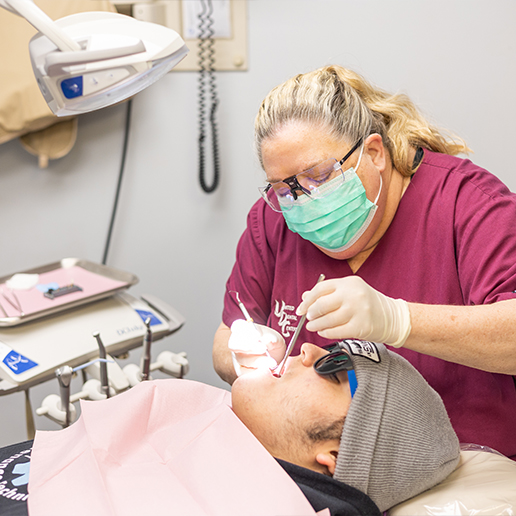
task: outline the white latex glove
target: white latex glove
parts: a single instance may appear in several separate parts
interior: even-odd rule
[[[237,377],[251,369],[256,369],[260,367],[274,368],[282,359],[286,350],[285,342],[282,336],[276,331],[271,328],[241,319],[235,321],[231,326],[231,334],[228,342],[228,346],[232,353],[233,363]]]
[[[302,297],[303,300],[295,312],[299,315],[306,313],[308,322],[305,327],[310,331],[316,332],[324,338],[333,339],[353,338],[387,344],[396,347],[403,346],[411,331],[410,313],[407,302],[401,299],[393,299],[382,294],[371,287],[361,278],[356,276],[324,281],[315,286],[312,290],[305,292]]]

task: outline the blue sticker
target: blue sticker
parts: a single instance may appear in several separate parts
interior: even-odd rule
[[[347,373],[351,394],[352,399],[356,391],[358,385],[355,371],[353,370],[348,370]]]
[[[151,318],[150,325],[151,326],[162,324],[162,322],[158,319],[154,313],[149,311],[141,310],[136,309],[135,311],[136,311],[144,322],[149,317]]]
[[[45,284],[40,284],[36,285],[36,289],[44,293],[48,292],[49,289],[57,290],[59,287],[58,283],[54,282],[51,283]]]
[[[12,350],[4,357],[3,363],[13,372],[17,375],[22,373],[32,368],[37,366],[38,364],[34,362],[22,355]]]

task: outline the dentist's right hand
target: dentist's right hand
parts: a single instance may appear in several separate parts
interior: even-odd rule
[[[403,346],[411,331],[410,313],[407,302],[401,299],[394,299],[384,295],[370,286],[361,278],[356,275],[342,278],[323,281],[302,295],[303,300],[295,312],[299,315],[307,314],[307,321],[306,328],[310,331],[316,332],[324,338],[333,339],[353,338],[387,344],[396,347]]]
[[[269,327],[241,319],[237,319],[231,326],[231,334],[228,342],[228,346],[231,351],[235,371],[238,377],[244,373],[262,367],[270,369],[276,367],[278,363],[282,360],[286,350],[286,344],[281,334]]]

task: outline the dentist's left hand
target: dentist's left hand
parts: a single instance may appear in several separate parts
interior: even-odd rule
[[[308,314],[306,328],[310,331],[316,332],[324,338],[333,339],[353,338],[388,344],[395,347],[403,346],[411,331],[410,313],[407,302],[401,299],[393,299],[377,291],[370,286],[361,278],[356,275],[342,278],[323,281],[302,295],[303,300],[296,311],[298,315]]]

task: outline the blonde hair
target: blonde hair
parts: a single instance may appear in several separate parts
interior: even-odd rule
[[[436,152],[454,155],[471,152],[463,140],[456,136],[435,127],[428,122],[406,94],[391,94],[373,86],[358,74],[340,66],[335,65],[321,68],[312,72],[298,75],[273,89],[263,101],[255,121],[255,146],[262,166],[261,145],[264,140],[274,136],[281,127],[292,121],[302,121],[327,128],[332,136],[338,139],[345,139],[352,145],[360,139],[375,133],[380,134],[389,153],[394,167],[403,175],[409,176],[415,172],[409,153],[412,148],[422,147]]]

